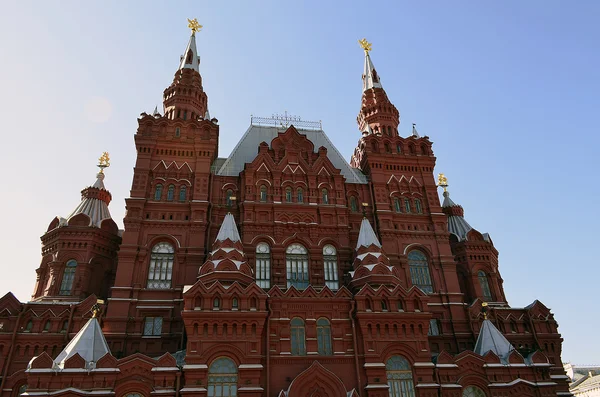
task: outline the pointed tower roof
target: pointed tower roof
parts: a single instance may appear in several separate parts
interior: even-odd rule
[[[461,240],[465,240],[468,233],[473,229],[468,222],[464,219],[464,211],[462,206],[455,204],[450,198],[450,193],[445,190],[443,194],[444,198],[442,206],[443,212],[447,215],[448,219],[448,231],[453,234],[457,236]]]
[[[86,368],[93,369],[97,361],[105,355],[111,353],[101,329],[101,327],[95,315],[87,322],[57,357],[54,361],[55,365],[59,368],[64,368],[65,361],[78,353],[86,362]]]
[[[380,80],[369,54],[370,48],[369,46],[369,50],[365,50],[365,59],[363,77],[362,75],[363,83],[363,92],[369,89],[374,88],[383,88],[381,84]]]
[[[234,217],[231,213],[227,213],[221,226],[218,234],[215,243],[219,241],[222,242],[228,239],[235,243],[236,242],[241,241],[240,237]]]
[[[420,138],[420,136],[416,128],[416,124],[414,122],[412,125],[412,136],[417,137],[415,138]]]
[[[377,237],[370,223],[366,217],[363,217],[359,233],[356,249],[357,251],[361,247],[370,247],[372,244],[380,248],[383,247],[382,246]]]
[[[79,214],[86,214],[90,219],[90,226],[100,227],[103,220],[112,218],[111,217],[108,206],[112,198],[111,194],[105,187],[103,181],[105,177],[103,170],[109,166],[109,159],[108,154],[106,151],[100,159],[100,164],[97,166],[101,168],[101,170],[96,176],[96,180],[92,186],[86,188],[81,191],[82,199],[79,204],[67,218],[68,220]]]
[[[196,19],[192,20],[188,19],[189,24],[188,25],[192,32],[185,51],[180,60],[180,65],[178,70],[189,68],[194,70],[199,73],[200,58],[198,55],[196,43],[195,33],[201,30],[202,26],[203,25],[199,25]]]
[[[501,360],[505,362],[512,351],[515,350],[513,346],[493,324],[490,320],[484,319],[480,332],[475,345],[474,352],[482,356],[492,350]]]

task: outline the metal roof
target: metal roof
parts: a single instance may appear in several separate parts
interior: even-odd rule
[[[54,361],[55,365],[60,368],[64,368],[65,361],[77,353],[86,361],[86,368],[91,369],[95,368],[96,362],[110,351],[97,319],[94,317],[87,322],[57,357]]]
[[[218,241],[225,241],[227,238],[233,242],[241,241],[239,233],[233,216],[231,213],[227,213],[222,223],[216,239]]]
[[[111,218],[107,203],[101,199],[90,197],[83,197],[82,200],[74,210],[66,219],[70,219],[75,216],[82,213],[86,215],[90,218],[90,226],[100,227],[102,220]],[[91,186],[94,188],[106,190],[103,182],[105,176],[104,173],[98,173],[96,182]]]
[[[370,223],[367,218],[363,217],[360,228],[359,235],[356,248],[358,250],[361,246],[368,247],[374,244],[375,245],[381,248],[381,244],[378,239]]]
[[[241,171],[243,171],[245,164],[253,161],[257,155],[260,143],[265,142],[271,147],[272,140],[285,131],[285,127],[265,126],[251,125],[231,153],[217,172],[217,175],[232,176],[238,176]],[[348,183],[354,183],[367,184],[367,179],[363,173],[358,169],[352,168],[329,139],[323,130],[313,130],[296,128],[299,134],[306,136],[313,144],[315,153],[317,153],[320,147],[324,147],[328,150],[327,155],[329,159],[336,168],[340,169],[342,174]]]
[[[509,355],[515,349],[512,345],[496,327],[488,319],[483,320],[481,329],[475,345],[474,352],[482,356],[484,356],[487,352],[492,351],[500,358],[502,362],[506,363]]]

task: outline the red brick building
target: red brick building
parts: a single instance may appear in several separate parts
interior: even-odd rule
[[[10,292],[0,299],[0,356],[2,396],[270,396],[453,396],[570,396],[560,356],[562,340],[552,313],[538,300],[525,308],[509,307],[504,294],[497,252],[490,236],[471,227],[464,218],[463,209],[451,200],[443,176],[439,181],[444,190],[441,203],[434,174],[435,160],[430,139],[414,131],[408,138],[398,135],[399,113],[384,90],[365,43],[362,104],[358,114],[357,146],[349,162],[344,159],[318,124],[296,120],[255,118],[228,158],[219,158],[219,120],[210,116],[193,32],[172,82],[164,91],[164,114],[142,114],[135,137],[137,157],[123,231],[119,231],[108,210],[111,199],[101,170],[94,185],[83,189],[81,203],[67,218],[55,217],[42,237],[42,257],[31,302],[21,303]],[[97,301],[101,307],[99,317],[91,316]]]

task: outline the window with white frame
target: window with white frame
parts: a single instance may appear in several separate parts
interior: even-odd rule
[[[265,243],[259,243],[256,248],[256,268],[255,270],[256,282],[258,286],[265,289],[270,288],[270,273],[271,259],[270,246]]]
[[[163,317],[146,317],[145,320],[144,325],[143,336],[160,336],[162,332]]]
[[[339,279],[337,263],[337,252],[334,246],[330,245],[326,245],[323,249],[324,269],[324,273],[325,283],[331,290],[335,290],[339,289]]]
[[[292,244],[286,248],[286,264],[287,286],[289,289],[292,285],[297,289],[304,289],[308,287],[309,283],[308,258],[308,252],[305,247],[299,244]]]
[[[154,246],[151,251],[148,277],[147,288],[158,289],[167,289],[171,287],[171,283],[174,258],[174,250],[172,245],[166,242],[161,242]]]

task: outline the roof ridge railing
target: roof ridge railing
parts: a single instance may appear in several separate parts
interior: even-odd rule
[[[314,130],[322,130],[322,121],[312,121],[302,120],[300,116],[289,115],[286,110],[283,114],[274,114],[269,117],[260,117],[251,115],[251,125],[258,126],[272,126],[284,128],[288,128],[291,124],[298,128]]]

